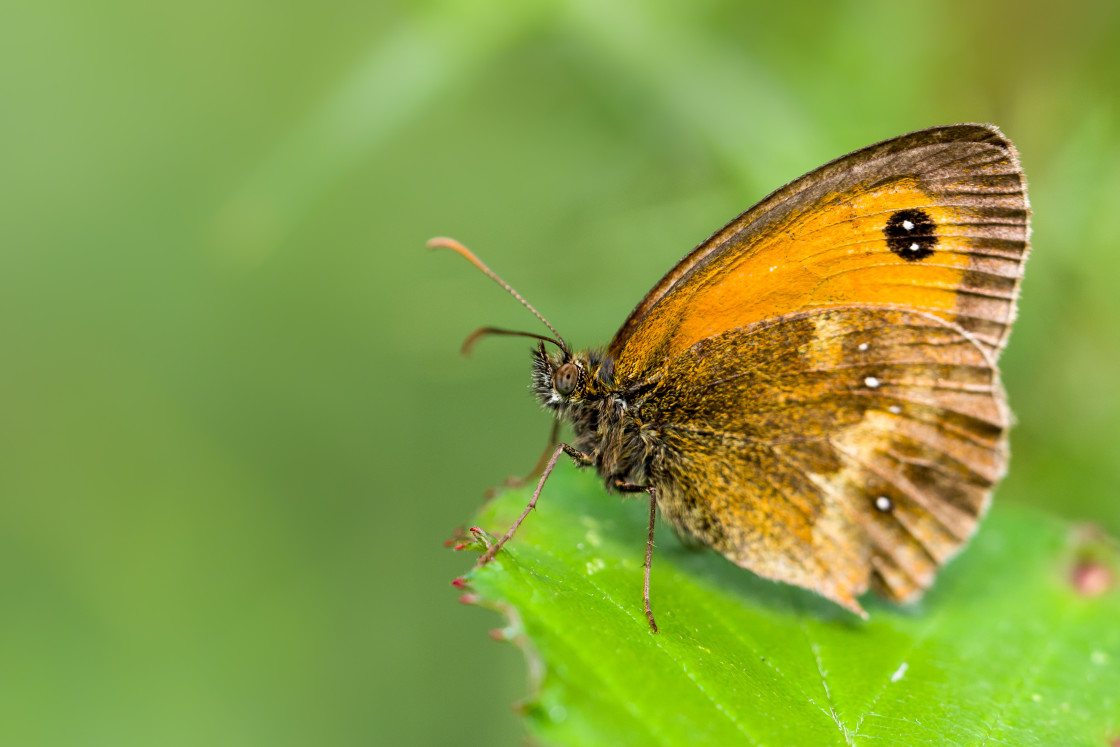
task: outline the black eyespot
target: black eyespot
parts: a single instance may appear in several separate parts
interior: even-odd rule
[[[892,252],[907,261],[916,261],[924,259],[932,255],[939,240],[934,232],[934,222],[927,213],[919,209],[904,209],[892,214],[884,229],[888,245]]]
[[[560,394],[566,396],[572,393],[575,389],[578,383],[579,373],[578,367],[572,363],[564,363],[555,373],[553,382],[556,389]]]

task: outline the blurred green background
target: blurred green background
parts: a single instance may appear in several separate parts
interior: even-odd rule
[[[1035,235],[1017,328],[1003,362],[1017,417],[1011,475],[996,496],[1120,530],[1120,219],[1120,5],[1106,2],[890,3],[589,2],[291,2],[232,0],[167,3],[4,0],[0,33],[0,439],[0,742],[6,745],[235,745],[516,744],[522,731],[510,706],[529,687],[519,652],[486,636],[499,617],[458,603],[449,582],[473,561],[440,545],[480,504],[484,489],[534,463],[549,426],[529,397],[525,341],[489,339],[465,362],[456,353],[463,336],[482,323],[539,330],[531,316],[459,258],[423,250],[433,234],[460,238],[533,302],[576,346],[604,344],[644,292],[690,247],[775,187],[844,152],[920,127],[962,121],[995,121],[1017,143],[1031,183]]]

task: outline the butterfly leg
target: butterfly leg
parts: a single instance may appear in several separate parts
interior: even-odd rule
[[[566,452],[579,466],[586,466],[593,463],[592,457],[579,451],[567,444],[561,443],[556,447],[546,465],[530,500],[523,512],[500,540],[489,548],[479,559],[476,565],[480,567],[489,562],[513,535],[524,520],[534,508],[545,483],[561,454]]]
[[[657,503],[656,498],[656,489],[652,486],[641,486],[620,481],[615,483],[615,488],[622,492],[636,493],[645,492],[649,493],[650,507],[647,543],[644,566],[644,579],[643,598],[645,611],[652,632],[657,633],[658,629],[653,616],[650,599],[650,583],[652,556],[654,539]]]

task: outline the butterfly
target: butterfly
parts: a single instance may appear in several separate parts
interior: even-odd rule
[[[479,559],[483,565],[497,554],[535,506],[549,473],[565,452],[579,465],[596,469],[610,491],[648,493],[649,515],[643,599],[649,626],[657,632],[648,590],[657,510],[688,544],[710,547],[760,577],[804,587],[866,618],[857,598],[871,587],[897,603],[917,600],[933,583],[936,573],[973,535],[1007,466],[1010,416],[997,365],[1014,317],[1029,239],[1029,203],[1016,149],[994,125],[962,124],[921,130],[863,148],[820,167],[774,192],[719,230],[676,264],[633,310],[605,350],[573,351],[545,318],[459,242],[435,238],[428,244],[457,251],[513,294],[549,328],[553,337],[484,326],[470,337],[464,349],[487,334],[521,335],[539,340],[533,352],[532,391],[557,422],[536,489],[522,516]],[[571,424],[571,443],[556,443],[559,422]]]

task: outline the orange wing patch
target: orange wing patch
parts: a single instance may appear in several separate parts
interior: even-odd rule
[[[815,307],[853,305],[891,306],[933,313],[960,326],[998,355],[1013,313],[1027,237],[1027,205],[1017,159],[1010,147],[989,128],[964,128],[974,140],[913,144],[909,147],[881,154],[875,146],[842,159],[787,186],[713,236],[680,264],[631,316],[610,347],[620,380],[641,380],[701,340],[766,319]],[[860,169],[871,164],[874,177],[865,177]]]

